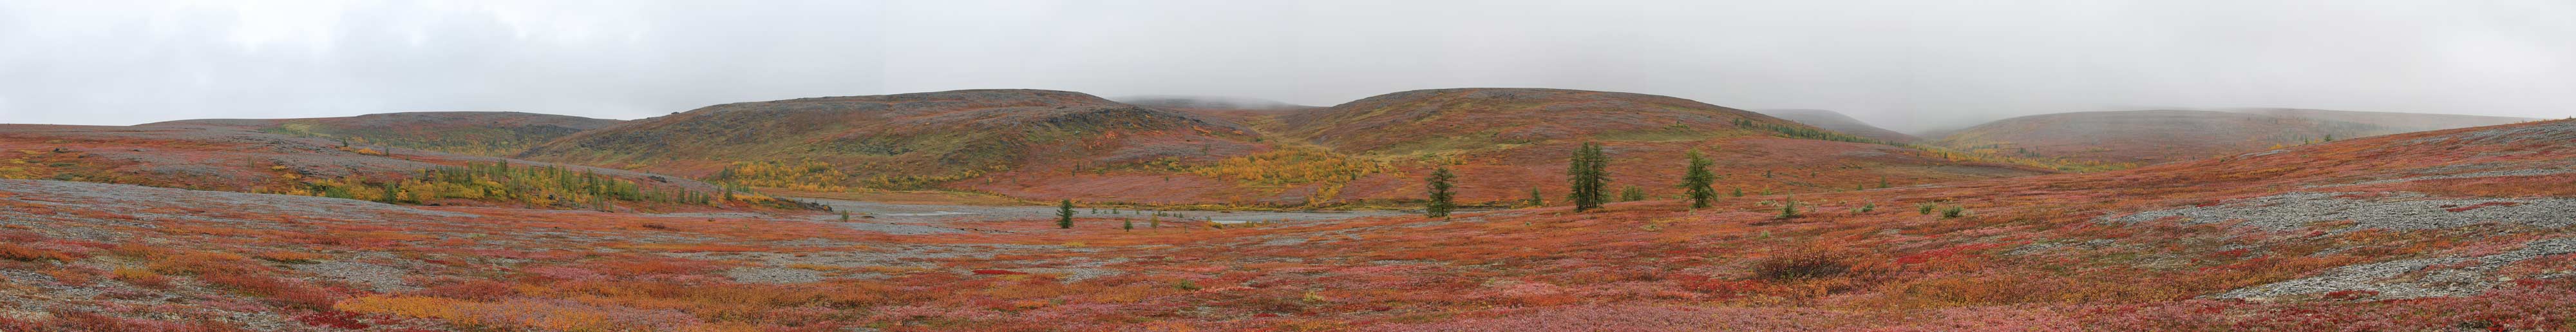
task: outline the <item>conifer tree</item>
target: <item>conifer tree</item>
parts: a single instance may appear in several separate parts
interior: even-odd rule
[[[1428,190],[1429,202],[1425,208],[1425,216],[1435,218],[1445,218],[1455,207],[1453,200],[1454,195],[1451,191],[1451,182],[1455,176],[1445,167],[1437,167],[1428,180]]]
[[[1710,169],[1714,162],[1697,150],[1693,150],[1688,155],[1688,167],[1680,187],[1685,190],[1685,194],[1691,202],[1690,207],[1694,209],[1708,208],[1717,195],[1714,191],[1713,187],[1715,176]]]
[[[1785,203],[1779,217],[1784,219],[1791,218],[1795,218],[1797,215],[1797,203],[1794,199],[1794,194],[1790,194],[1785,200]]]
[[[1540,189],[1536,188],[1529,188],[1529,196],[1528,203],[1533,206],[1544,206],[1545,202],[1544,197]]]
[[[1131,231],[1135,228],[1132,220],[1122,219],[1123,223],[1122,229],[1126,231]]]
[[[1062,229],[1068,229],[1072,227],[1074,214],[1073,205],[1069,199],[1065,199],[1060,204],[1058,212],[1059,218],[1057,225]]]
[[[1606,191],[1607,182],[1606,175],[1607,158],[1600,145],[1587,142],[1577,149],[1571,159],[1568,173],[1571,190],[1568,197],[1575,205],[1575,211],[1579,212],[1599,208],[1609,197]]]

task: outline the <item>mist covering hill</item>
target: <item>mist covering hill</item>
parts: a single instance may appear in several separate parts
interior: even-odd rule
[[[1835,111],[1808,109],[1767,109],[1755,111],[1768,115],[1817,127],[1823,129],[1895,143],[1910,143],[1921,140],[1914,136],[1878,127]]]

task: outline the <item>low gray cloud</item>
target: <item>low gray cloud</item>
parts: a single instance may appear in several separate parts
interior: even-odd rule
[[[1324,106],[1397,90],[1457,87],[1550,87],[1664,94],[1733,107],[1833,109],[1901,131],[1956,126],[2016,115],[2135,108],[2283,107],[2547,117],[2576,115],[2576,19],[2576,4],[2562,1],[2069,1],[1993,2],[1867,1],[1303,2],[1203,1],[890,1],[886,2],[524,1],[129,2],[0,1],[0,82],[0,123],[128,124],[189,118],[303,117],[428,110],[504,110],[632,119],[729,102],[982,88],[1056,88],[1104,95],[1217,95]]]

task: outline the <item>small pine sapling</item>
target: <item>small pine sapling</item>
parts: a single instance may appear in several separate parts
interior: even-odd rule
[[[1797,203],[1794,199],[1794,193],[1785,199],[1779,218],[1786,219],[1797,217]]]

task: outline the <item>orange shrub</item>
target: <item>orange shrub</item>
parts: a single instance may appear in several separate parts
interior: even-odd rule
[[[119,244],[108,250],[109,254],[121,257],[141,259],[147,259],[156,258],[169,253],[169,250],[136,242],[128,242]]]
[[[81,268],[73,267],[59,267],[45,270],[42,272],[50,277],[54,278],[57,282],[68,285],[88,285],[93,281],[94,277],[93,271],[85,270]]]
[[[331,307],[335,301],[330,294],[296,281],[260,275],[228,273],[201,274],[198,279],[206,282],[251,295],[270,298],[289,306],[305,309],[326,309]]]
[[[170,281],[167,277],[143,268],[125,267],[120,267],[111,271],[114,279],[139,286],[156,289],[166,289],[171,286]]]
[[[147,265],[151,270],[160,273],[186,275],[209,274],[255,274],[268,271],[266,267],[257,265],[245,257],[235,254],[219,252],[191,252],[177,255],[165,255],[159,260]]]
[[[0,243],[0,259],[34,262],[35,261],[71,261],[80,258],[70,254],[28,247],[12,243]]]

